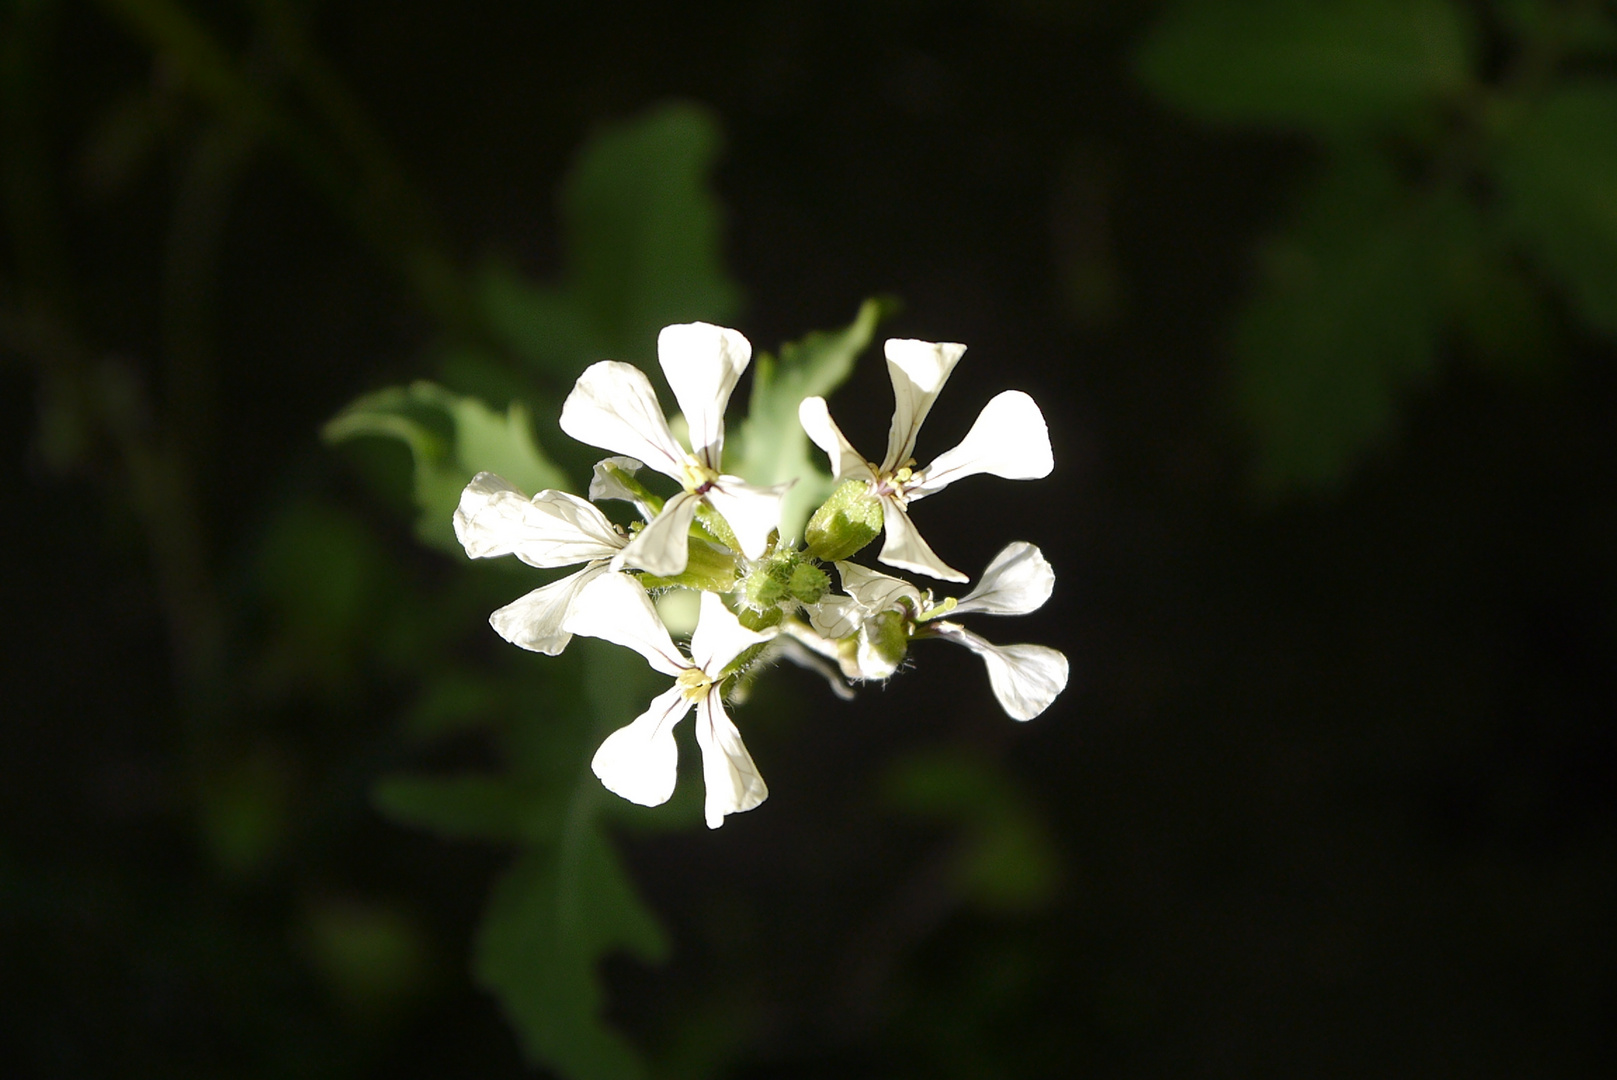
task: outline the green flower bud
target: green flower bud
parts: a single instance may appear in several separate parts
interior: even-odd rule
[[[786,587],[793,599],[804,605],[810,605],[819,602],[830,588],[830,577],[820,568],[809,563],[799,562],[792,570],[791,575]]]
[[[881,501],[869,493],[869,485],[863,480],[849,480],[840,485],[815,513],[805,529],[806,552],[811,556],[826,563],[847,559],[870,543],[881,532],[883,519]]]

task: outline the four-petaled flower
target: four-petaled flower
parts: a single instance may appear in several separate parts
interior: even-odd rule
[[[583,588],[604,572],[631,541],[592,504],[569,493],[553,490],[542,491],[531,499],[496,474],[485,472],[477,474],[464,490],[453,519],[456,536],[472,559],[513,554],[524,563],[543,569],[586,563],[583,569],[533,591],[490,615],[490,624],[506,640],[521,647],[549,655],[560,654],[572,636],[563,627],[564,620]]]
[[[715,593],[703,592],[699,620],[691,639],[689,660],[679,653],[644,589],[627,574],[609,573],[598,578],[585,589],[566,620],[568,631],[613,642],[640,652],[654,669],[675,678],[674,686],[656,697],[641,716],[608,736],[592,759],[592,770],[609,790],[635,803],[654,807],[668,800],[676,783],[677,751],[673,729],[694,706],[697,710],[696,735],[703,759],[706,822],[711,829],[721,826],[725,815],[751,809],[767,798],[767,788],[722,703],[722,689],[732,662],[746,650],[769,640],[769,635],[746,630]]]
[[[899,615],[902,637],[938,637],[962,645],[983,657],[996,698],[1011,718],[1027,721],[1043,712],[1068,683],[1068,659],[1058,650],[1034,644],[995,645],[942,616],[971,614],[1016,615],[1031,613],[1043,605],[1053,591],[1054,573],[1036,546],[1019,540],[1005,547],[986,568],[977,586],[957,601],[937,603],[911,583],[845,561],[837,564],[846,596],[826,598],[809,616],[813,630],[825,640],[852,640],[853,654],[844,664],[845,673],[854,678],[883,679],[891,675],[903,653],[894,654],[873,628],[889,612]]]
[[[830,417],[824,398],[808,397],[799,404],[799,419],[807,435],[829,456],[837,480],[868,479],[870,495],[880,499],[886,540],[878,558],[883,563],[946,580],[965,582],[967,577],[941,560],[915,529],[906,512],[907,505],[967,476],[985,472],[1009,479],[1036,479],[1050,474],[1053,464],[1047,429],[1041,412],[1027,393],[1006,390],[989,401],[962,442],[937,458],[926,469],[916,469],[913,453],[920,426],[966,347],[960,344],[890,339],[884,348],[896,400],[886,455],[879,466],[867,460],[854,449]]]
[[[666,502],[661,511],[613,560],[612,569],[637,568],[664,578],[683,573],[688,560],[687,535],[702,501],[726,519],[743,554],[753,560],[764,554],[770,533],[778,526],[781,499],[788,485],[762,489],[721,471],[725,409],[733,389],[751,359],[751,345],[739,332],[705,323],[667,326],[658,337],[659,361],[687,422],[692,450],[688,453],[674,438],[648,378],[637,367],[616,361],[597,362],[581,375],[563,407],[559,425],[569,435],[582,442],[636,458],[682,485],[683,490]]]

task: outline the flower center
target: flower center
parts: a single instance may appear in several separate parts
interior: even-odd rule
[[[699,668],[692,667],[684,670],[676,677],[676,685],[680,687],[684,698],[689,701],[696,702],[706,696],[715,681]]]
[[[915,462],[911,459],[893,472],[884,474],[872,482],[871,493],[878,497],[893,497],[901,506],[907,502],[907,487],[917,480],[913,467]]]
[[[715,471],[692,459],[688,459],[682,466],[683,482],[686,490],[693,494],[702,495],[711,489],[719,474]]]

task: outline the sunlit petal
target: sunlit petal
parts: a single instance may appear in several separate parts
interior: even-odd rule
[[[770,534],[779,527],[782,500],[791,483],[767,488],[754,486],[732,476],[722,476],[707,490],[706,497],[709,503],[729,524],[746,557],[753,560],[762,556],[767,547]]]
[[[648,520],[654,515],[649,506],[642,502],[639,496],[619,479],[617,472],[633,477],[645,464],[636,458],[620,455],[604,459],[595,465],[588,492],[589,499],[594,502],[613,500],[628,501],[636,507],[644,519]]]
[[[953,623],[937,623],[938,634],[975,651],[985,662],[993,691],[1000,704],[1013,719],[1026,721],[1042,713],[1068,684],[1069,662],[1062,652],[1044,646],[1028,644],[997,646]]]
[[[897,609],[902,601],[908,601],[912,611],[918,613],[923,606],[921,591],[912,583],[851,562],[837,562],[836,566],[841,580],[843,591],[856,600],[866,613],[872,613]]]
[[[601,361],[586,369],[564,403],[559,423],[563,431],[580,442],[637,458],[664,475],[682,480],[686,454],[673,437],[649,380],[637,367],[616,361]]]
[[[960,600],[952,612],[957,615],[972,612],[999,615],[1019,615],[1035,611],[1048,600],[1054,585],[1053,570],[1038,548],[1030,543],[1019,541],[1009,545],[998,554],[984,571],[976,587]]]
[[[634,803],[653,807],[666,802],[673,792],[677,777],[677,747],[673,732],[676,725],[689,711],[692,704],[677,685],[653,699],[646,711],[629,724],[615,731],[604,740],[591,761],[592,770],[608,790]]]
[[[933,461],[907,493],[912,501],[930,494],[963,477],[979,473],[988,473],[1010,479],[1034,479],[1046,476],[1052,471],[1053,459],[1046,425],[1040,409],[1026,393],[1012,390],[997,395],[984,408],[962,442]]]
[[[884,546],[877,559],[883,563],[944,580],[963,582],[969,580],[966,575],[944,563],[926,543],[910,521],[905,511],[888,497],[882,500],[885,536]]]
[[[627,542],[595,507],[571,494],[548,489],[529,499],[502,478],[487,472],[478,474],[463,492],[454,517],[455,532],[471,558],[483,558],[512,554],[528,564],[542,568],[570,565],[612,556]]]
[[[741,738],[740,734],[725,712],[716,686],[698,704],[696,735],[702,755],[705,789],[705,818],[709,828],[720,828],[726,815],[755,808],[768,796],[767,788]]]
[[[603,639],[632,649],[644,656],[652,668],[675,677],[689,667],[656,614],[646,590],[630,574],[608,573],[589,583],[572,603],[570,612],[564,621],[564,629],[570,633]]]
[[[689,492],[681,492],[666,502],[661,513],[651,520],[614,559],[613,568],[634,567],[660,577],[671,577],[684,572],[688,562],[689,530],[701,498]]]
[[[565,627],[565,620],[577,597],[590,582],[607,571],[607,563],[600,561],[589,565],[581,570],[533,591],[494,612],[490,617],[490,626],[504,639],[525,649],[549,655],[558,655],[566,647],[572,635]]]
[[[709,677],[717,677],[732,660],[747,648],[768,640],[771,634],[754,632],[742,626],[736,616],[726,608],[719,594],[704,591],[701,595],[699,620],[690,642],[693,665],[702,669]]]
[[[885,353],[895,396],[895,408],[889,434],[887,454],[881,467],[882,473],[888,473],[900,467],[913,456],[917,435],[929,411],[966,347],[956,343],[935,343],[909,339],[889,339],[885,344]]]
[[[751,359],[751,347],[746,338],[735,330],[699,322],[664,327],[659,336],[658,345],[660,363],[687,423],[694,456],[709,468],[720,472],[725,409],[738,379]]]
[[[826,403],[822,397],[808,397],[799,404],[799,419],[804,432],[829,458],[835,478],[840,481],[852,477],[867,478],[874,475],[864,457],[855,450],[829,415]]]
[[[808,609],[810,624],[815,633],[824,638],[834,641],[857,632],[866,612],[857,600],[849,596],[827,594],[815,605]]]

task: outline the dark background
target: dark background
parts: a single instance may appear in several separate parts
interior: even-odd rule
[[[1544,279],[1528,371],[1476,364],[1473,345],[1443,334],[1431,370],[1400,393],[1394,420],[1329,478],[1275,487],[1252,481],[1262,444],[1232,401],[1231,321],[1262,281],[1260,253],[1328,152],[1305,133],[1209,126],[1151,98],[1131,66],[1158,5],[768,2],[695,5],[398,4],[347,1],[294,6],[311,42],[420,195],[422,230],[455,268],[494,258],[543,280],[562,260],[552,194],[590,133],[673,98],[706,105],[725,136],[717,174],[728,264],[746,299],[736,324],[760,349],[847,321],[865,295],[895,293],[904,308],[881,332],[970,345],[923,438],[923,454],[947,448],[998,389],[1028,390],[1049,419],[1057,471],[1034,484],[975,481],[919,507],[916,521],[946,560],[975,570],[1012,538],[1039,543],[1059,575],[1051,604],[989,637],[1061,647],[1073,680],[1048,713],[1023,726],[998,713],[978,662],[937,643],[892,681],[844,705],[795,670],[771,678],[736,716],[771,784],[771,800],[718,831],[628,832],[621,850],[674,946],[665,965],[608,960],[606,1014],[664,1075],[787,1076],[1593,1076],[1611,1055],[1614,857],[1617,461],[1612,350]],[[399,733],[420,682],[387,655],[390,607],[295,655],[334,658],[291,691],[208,696],[186,666],[213,664],[226,684],[268,677],[279,507],[306,506],[310,532],[364,528],[388,563],[378,587],[429,597],[460,566],[413,543],[407,518],[317,432],[357,394],[432,373],[456,317],[433,308],[363,221],[272,135],[219,152],[230,181],[186,192],[230,108],[127,15],[142,4],[8,4],[8,253],[0,273],[5,719],[0,728],[0,1059],[25,1076],[520,1076],[518,1041],[465,970],[475,924],[508,847],[447,841],[382,820],[367,793],[398,768],[503,767],[499,746],[472,732],[422,748]],[[1001,842],[969,793],[918,816],[883,794],[892,763],[936,756],[990,763],[1037,871],[1027,888],[962,885],[960,851]],[[260,4],[187,5],[271,97],[294,81]],[[832,403],[856,445],[879,446],[891,395],[872,353]],[[177,293],[170,267],[199,220],[213,270]],[[119,109],[152,112],[148,149],[115,169]],[[508,649],[456,610],[448,633],[467,656]],[[230,814],[272,820],[269,848],[232,849]],[[1511,50],[1509,31],[1486,21],[1485,74]],[[180,487],[196,512],[187,530],[163,527]],[[534,402],[544,440],[557,400]]]

